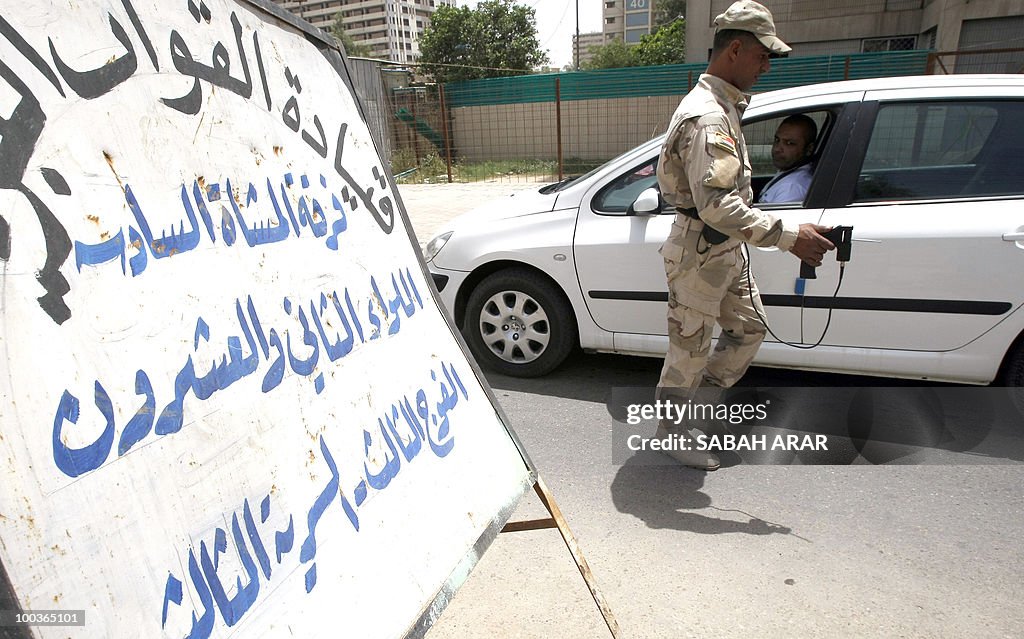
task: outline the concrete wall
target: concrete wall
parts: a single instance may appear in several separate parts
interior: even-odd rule
[[[682,96],[675,96],[667,96],[563,102],[561,108],[563,158],[579,158],[589,160],[607,160],[666,131],[670,117]],[[555,159],[557,154],[556,106],[553,102],[457,108],[452,111],[455,154],[460,160],[475,161],[498,159]]]

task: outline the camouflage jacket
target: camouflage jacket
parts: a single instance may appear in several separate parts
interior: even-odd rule
[[[781,219],[751,206],[752,196],[749,161],[740,123],[742,114],[747,105],[746,96],[731,84],[713,75],[702,74],[696,86],[682,100],[673,115],[659,159],[657,174],[661,191],[667,202],[681,209],[695,208],[703,222],[733,238],[760,246],[774,246],[789,251],[797,237],[797,227],[785,224]]]

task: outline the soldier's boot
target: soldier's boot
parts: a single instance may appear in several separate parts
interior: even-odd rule
[[[728,403],[724,388],[710,383],[706,379],[701,382],[699,387],[694,390],[691,401],[696,404],[711,405],[719,408],[723,403]],[[703,419],[692,419],[689,428],[698,430],[706,435],[719,437],[733,434],[727,420],[706,413]]]
[[[720,466],[720,459],[712,453],[695,449],[697,445],[696,436],[700,432],[695,430],[691,431],[666,420],[660,420],[654,438],[663,440],[672,439],[675,444],[680,443],[681,438],[685,437],[688,450],[681,449],[677,446],[663,448],[661,452],[684,466],[706,471],[716,471]]]

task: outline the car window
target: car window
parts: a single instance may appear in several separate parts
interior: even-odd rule
[[[607,167],[615,164],[623,158],[628,156],[633,153],[646,144],[630,149],[625,152],[579,176],[572,176],[565,179],[560,182],[548,185],[542,188],[540,192],[555,192],[563,190],[577,184],[584,182],[592,176],[602,171]]]
[[[816,164],[816,159],[820,158],[828,137],[830,125],[834,119],[828,110],[804,112],[789,112],[766,119],[745,122],[743,128],[751,169],[751,181],[756,203],[772,208],[776,205],[790,207],[801,204],[806,197]],[[773,146],[779,126],[788,118],[806,116],[814,122],[815,135],[811,149],[812,159],[808,164],[800,160],[795,166],[791,161],[783,164],[790,169],[782,174],[772,159]],[[792,133],[794,125],[799,132],[804,126],[791,120],[788,124]],[[798,159],[806,150],[790,148],[790,152],[799,151]]]
[[[1024,103],[1016,102],[934,102],[887,104],[880,107],[856,187],[855,201],[866,202],[899,199],[937,199],[1018,194],[1024,189],[1024,170],[1017,158],[1024,139],[1020,124],[1024,115]]]
[[[595,197],[592,205],[594,210],[601,213],[612,213],[625,214],[628,208],[645,189],[658,186],[656,171],[658,162],[657,155],[645,163],[630,170],[618,177],[602,189]]]
[[[795,113],[786,113],[772,118],[750,122],[743,122],[743,133],[746,143],[750,161],[752,178],[771,177],[776,171],[772,161],[772,146],[777,128],[782,121]],[[818,134],[817,138],[818,148],[814,155],[819,156],[823,147],[822,143],[827,135],[829,113],[825,111],[803,113],[813,120],[817,126]]]

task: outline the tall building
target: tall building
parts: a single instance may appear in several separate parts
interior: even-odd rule
[[[420,58],[419,40],[438,6],[454,6],[454,0],[273,0],[276,4],[326,31],[340,14],[344,30],[355,42],[369,46],[373,56],[395,62],[410,63]]]
[[[603,34],[599,33],[583,33],[579,34],[577,47],[577,37],[575,33],[573,36],[573,58],[575,66],[580,68],[594,57],[591,48],[603,45],[605,41]],[[578,52],[579,60],[575,60]]]
[[[617,38],[622,40],[627,44],[637,44],[642,36],[651,33],[653,22],[653,10],[654,0],[603,0],[603,26],[602,30],[605,43]]]
[[[1024,0],[863,0],[856,2],[845,0],[761,0],[773,14],[777,31],[781,38],[793,47],[791,56],[834,55],[868,52],[919,49],[931,49],[942,52],[996,50],[1001,53],[965,54],[941,62],[947,72],[1024,72],[1024,53],[1004,50],[1024,48]],[[686,7],[686,58],[688,62],[708,61],[714,33],[713,19],[731,4],[732,0],[688,0]]]

